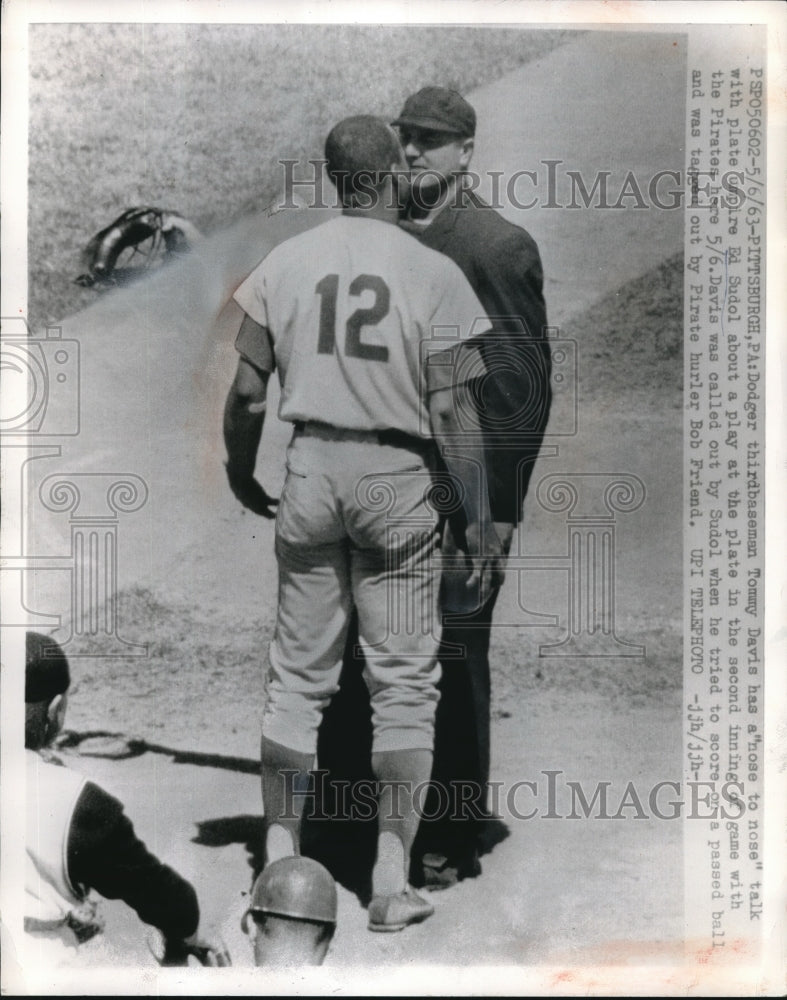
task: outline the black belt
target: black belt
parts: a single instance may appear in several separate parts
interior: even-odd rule
[[[402,448],[416,452],[420,455],[426,456],[432,454],[434,449],[434,441],[430,438],[425,438],[393,428],[367,432],[369,438],[375,438],[379,444]],[[304,421],[294,421],[293,424],[296,431],[303,432],[307,430],[308,424]]]
[[[378,432],[378,440],[381,445],[389,445],[415,451],[419,454],[424,455],[431,454],[434,447],[434,443],[432,439],[420,437],[416,435],[412,435],[396,429],[385,429]]]

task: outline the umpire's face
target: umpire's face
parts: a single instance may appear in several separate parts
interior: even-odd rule
[[[411,173],[411,182],[414,188],[427,188],[447,184],[451,177],[466,170],[469,165],[473,150],[474,140],[469,137],[463,137],[453,133],[410,126],[400,126],[401,140]]]
[[[405,208],[411,192],[411,176],[407,158],[395,130],[391,128],[390,130],[395,140],[396,160],[392,162],[390,171],[393,196],[398,207]]]

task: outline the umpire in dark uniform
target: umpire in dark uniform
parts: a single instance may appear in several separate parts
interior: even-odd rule
[[[461,268],[493,323],[493,330],[481,338],[488,376],[480,386],[484,448],[492,518],[507,554],[544,436],[551,403],[551,363],[541,261],[537,245],[526,230],[507,221],[476,194],[468,170],[473,151],[476,120],[474,108],[455,91],[428,86],[408,98],[400,115],[392,124],[398,127],[412,177],[412,200],[401,225],[424,244],[451,257]],[[438,820],[422,823],[412,854],[411,882],[439,889],[480,873],[479,838],[486,813],[490,762],[490,629],[499,587],[480,608],[469,609],[453,597],[466,592],[447,570],[443,582],[444,625],[441,650],[442,679],[436,721],[433,785],[441,785],[439,795],[434,789],[424,811]],[[365,699],[350,634],[340,695],[325,717],[318,750],[320,765],[345,780],[366,776],[348,740],[350,731],[357,733],[357,719],[350,723]],[[461,526],[448,521],[443,534],[443,554],[450,556],[461,543]]]

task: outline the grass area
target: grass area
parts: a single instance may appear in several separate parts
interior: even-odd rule
[[[29,321],[34,328],[59,320],[94,302],[95,293],[72,284],[80,269],[80,252],[91,236],[129,206],[148,203],[178,211],[207,233],[266,206],[280,187],[279,159],[321,156],[325,133],[340,117],[361,112],[395,116],[408,93],[430,83],[468,91],[544,54],[576,36],[578,32],[510,28],[317,25],[41,24],[30,28],[29,235]]]

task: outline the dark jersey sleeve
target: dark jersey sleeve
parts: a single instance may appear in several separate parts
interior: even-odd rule
[[[535,243],[525,231],[511,226],[505,239],[495,243],[492,259],[479,278],[487,294],[487,301],[482,300],[493,320],[493,331],[484,338],[493,346],[499,363],[495,367],[504,389],[503,412],[496,415],[501,418],[517,415],[518,419],[512,421],[511,429],[521,433],[538,433],[543,430],[548,416],[550,399],[551,354],[546,333],[547,318],[543,292],[543,273],[539,254]]]
[[[122,900],[136,911],[142,921],[157,927],[169,938],[185,938],[194,933],[199,923],[199,909],[196,893],[192,885],[172,869],[160,862],[137,836],[119,801],[92,782],[88,782],[83,789],[75,807],[69,834],[67,851],[68,873],[72,883],[94,889],[106,898]]]
[[[236,350],[256,368],[271,374],[275,369],[275,358],[272,340],[269,330],[259,324],[251,317],[246,314],[240,328],[235,344]]]
[[[451,257],[464,273],[493,324],[493,330],[478,337],[487,374],[479,386],[490,502],[493,520],[517,524],[522,515],[522,507],[547,424],[551,403],[551,349],[546,335],[547,315],[543,292],[543,270],[537,244],[527,231],[503,219],[498,213],[469,193],[461,207],[446,209],[425,229],[404,222],[403,227],[426,245]]]
[[[551,405],[551,352],[545,330],[547,319],[543,293],[543,272],[537,245],[525,231],[511,226],[504,238],[495,243],[482,278],[487,285],[484,291],[495,304],[494,329],[480,338],[488,376],[484,401],[487,418],[485,428],[487,467],[493,518],[517,524],[521,516],[522,505],[545,432]]]
[[[523,324],[525,336],[532,340],[541,338],[547,322],[546,309],[543,294],[543,269],[537,245],[527,232],[510,224],[502,237],[494,241],[490,247],[491,257],[488,270],[485,276],[492,285],[499,312],[503,314],[499,320],[499,328],[520,332]]]

